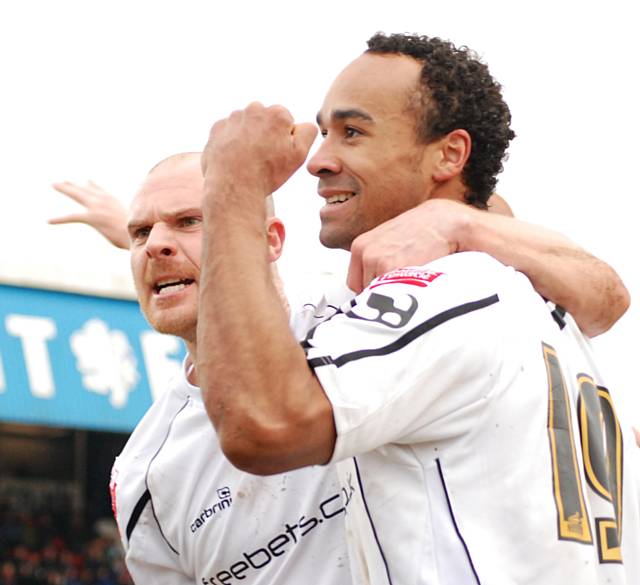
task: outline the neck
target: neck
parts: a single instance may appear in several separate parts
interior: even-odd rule
[[[185,340],[184,339],[188,354],[186,361],[187,380],[194,386],[198,386],[197,375],[195,365],[197,362],[197,345],[195,341]],[[271,263],[271,268],[273,283],[287,315],[290,318],[290,307],[284,291],[284,285],[276,266],[275,263]]]
[[[433,190],[428,199],[448,199],[464,203],[466,199],[465,198],[466,188],[459,177],[456,177],[448,181],[436,184],[436,186]]]

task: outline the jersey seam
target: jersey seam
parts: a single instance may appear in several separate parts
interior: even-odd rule
[[[371,528],[374,538],[384,565],[388,582],[389,585],[393,585],[389,566],[380,541],[375,526],[375,524],[371,515],[365,494],[364,488],[356,456],[355,458],[353,456],[354,466],[362,500]]]
[[[171,544],[165,535],[156,513],[155,507],[152,494],[148,484],[148,479],[150,468],[154,461],[161,451],[166,443],[171,432],[174,421],[189,403],[190,399],[188,397],[183,404],[174,415],[171,420],[165,436],[158,449],[149,462],[145,476],[145,486],[150,495],[150,499],[152,514],[158,527],[161,536],[167,545],[176,555],[180,555],[179,551]]]
[[[463,537],[456,520],[444,477],[442,466],[439,457],[435,460],[439,476],[447,503],[447,507],[456,533],[464,549],[471,569],[476,580],[477,585],[482,585],[474,564],[467,544]]]

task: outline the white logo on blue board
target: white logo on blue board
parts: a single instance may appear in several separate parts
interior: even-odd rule
[[[104,321],[95,318],[86,322],[82,328],[71,335],[70,340],[70,346],[76,358],[76,366],[82,377],[83,386],[88,390],[101,395],[108,395],[110,404],[115,408],[122,408],[126,405],[129,394],[137,384],[140,378],[137,368],[137,363],[133,350],[125,333],[120,330],[110,330]]]

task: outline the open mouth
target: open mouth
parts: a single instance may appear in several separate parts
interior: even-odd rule
[[[194,279],[180,279],[182,280],[162,281],[156,284],[153,288],[155,294],[160,295],[167,295],[173,293],[178,292],[186,288],[194,282]]]
[[[351,192],[346,192],[326,198],[326,205],[333,205],[343,203],[355,197],[355,193]]]

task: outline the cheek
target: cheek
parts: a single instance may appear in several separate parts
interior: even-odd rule
[[[390,186],[394,184],[405,175],[406,171],[405,161],[401,158],[389,156],[384,156],[382,152],[377,152],[361,162],[358,168],[360,180],[366,182],[368,189],[378,192],[386,192]],[[385,153],[392,152],[384,150]]]
[[[202,236],[200,231],[187,241],[186,240],[183,248],[183,252],[188,261],[199,271],[201,262]]]
[[[142,281],[144,273],[144,260],[138,255],[132,255],[130,264],[131,266],[131,270],[134,281],[136,284]]]

